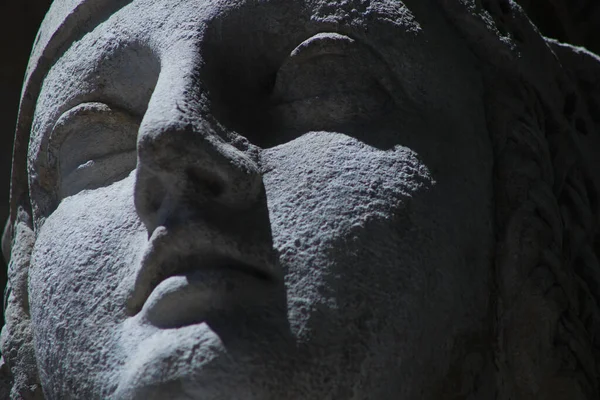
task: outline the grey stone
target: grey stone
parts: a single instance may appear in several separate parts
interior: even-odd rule
[[[598,172],[598,56],[542,37],[519,6],[509,1],[285,0],[258,1],[156,0],[66,0],[53,3],[37,38],[26,75],[14,149],[10,216],[2,246],[10,261],[0,370],[4,392],[13,398],[142,399],[595,399],[599,397],[600,297]]]

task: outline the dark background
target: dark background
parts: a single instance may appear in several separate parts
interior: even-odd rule
[[[3,227],[8,214],[8,203],[10,180],[11,151],[22,81],[28,58],[37,30],[51,1],[47,0],[3,0],[0,6],[0,76],[0,231]],[[584,46],[600,55],[600,1],[596,0],[518,0],[544,35],[561,41]],[[5,287],[6,277],[6,266],[0,256],[0,291]],[[0,321],[4,319],[0,309]]]

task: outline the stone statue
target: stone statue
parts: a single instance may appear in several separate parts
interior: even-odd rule
[[[10,263],[5,299],[6,319],[1,338],[3,391],[13,399],[545,399],[597,399],[600,394],[600,246],[598,189],[600,185],[600,59],[590,52],[543,38],[514,1],[496,0],[56,0],[47,14],[34,46],[24,85],[14,151],[10,217],[2,244]]]

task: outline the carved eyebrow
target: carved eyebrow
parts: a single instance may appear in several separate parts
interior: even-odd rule
[[[406,6],[405,1],[397,0],[374,0],[370,1],[356,0],[336,0],[327,2],[323,5],[317,6],[313,15],[313,19],[326,24],[330,27],[332,22],[337,26],[355,30],[358,34],[367,27],[376,24],[383,24],[389,27],[393,27],[399,30],[399,32],[414,33],[421,31],[421,26],[410,9]]]

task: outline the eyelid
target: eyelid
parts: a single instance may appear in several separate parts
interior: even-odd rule
[[[281,86],[298,80],[298,71],[302,69],[304,64],[309,64],[323,58],[334,58],[339,57],[338,62],[341,67],[350,68],[357,71],[361,71],[373,78],[394,102],[406,109],[408,97],[404,95],[405,91],[403,85],[399,82],[388,64],[374,49],[358,40],[345,35],[333,32],[323,32],[312,36],[295,47],[281,65],[277,74],[271,98],[274,103],[285,103],[291,99],[286,99],[286,90]]]
[[[88,102],[81,103],[63,113],[56,122],[53,127],[48,140],[48,147],[54,149],[58,149],[68,137],[72,133],[70,129],[71,125],[76,124],[80,118],[82,119],[87,118],[87,123],[92,122],[96,119],[100,122],[100,118],[120,117],[133,123],[139,125],[139,119],[124,111],[100,102]]]
[[[389,64],[373,49],[360,41],[338,33],[325,32],[313,36],[300,43],[289,55],[282,64],[277,74],[270,98],[269,118],[274,139],[270,142],[278,144],[291,140],[308,131],[323,130],[346,130],[380,121],[394,115],[393,110],[400,109],[407,113],[412,109],[401,85],[397,82]]]
[[[101,159],[135,151],[139,119],[126,112],[103,103],[92,102],[88,103],[82,103],[63,113],[56,122],[47,142],[48,168],[54,176],[53,180],[55,193],[63,193],[61,182],[86,162],[92,160],[100,161]]]
[[[298,45],[289,55],[288,61],[302,62],[314,57],[325,55],[343,55],[355,44],[355,40],[345,35],[332,32],[322,32],[307,39]]]

